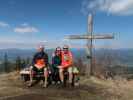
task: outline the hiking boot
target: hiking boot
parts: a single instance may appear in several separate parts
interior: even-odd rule
[[[47,84],[45,82],[42,86],[43,88],[47,88]]]
[[[60,86],[63,87],[65,87],[64,82],[60,82]]]
[[[33,82],[31,82],[26,86],[31,87],[33,86]]]
[[[41,87],[44,83],[44,81],[42,79],[40,82]]]
[[[68,83],[68,87],[70,88],[74,87],[74,84],[72,83]]]
[[[78,85],[79,87],[79,82],[77,82],[73,85],[77,87]]]
[[[58,86],[60,83],[61,85],[61,81],[57,81]]]
[[[52,81],[52,85],[55,85],[57,83],[54,81]]]

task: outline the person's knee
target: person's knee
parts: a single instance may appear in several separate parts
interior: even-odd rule
[[[72,68],[73,67],[69,67],[68,69],[68,73],[71,74],[73,73]]]
[[[63,73],[63,69],[61,67],[59,70],[59,73]]]
[[[29,67],[30,71],[33,70],[33,66],[31,66]]]
[[[62,66],[57,66],[58,69],[62,69],[64,67]]]
[[[29,69],[29,74],[33,74],[33,66],[30,66]]]
[[[46,68],[44,68],[44,75],[45,77],[48,76],[48,69]]]

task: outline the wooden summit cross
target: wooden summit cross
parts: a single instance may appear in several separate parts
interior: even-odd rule
[[[86,30],[88,30],[87,34],[83,35],[71,35],[65,38],[67,39],[71,39],[69,40],[74,39],[83,39],[87,40],[87,58],[89,58],[89,60],[86,71],[88,71],[86,73],[88,76],[93,75],[93,61],[92,56],[93,58],[93,51],[92,53],[93,47],[93,40],[98,39],[112,39],[115,37],[112,35],[107,34],[105,35],[94,35],[93,32],[93,15],[91,14],[89,14],[88,19],[88,29]]]

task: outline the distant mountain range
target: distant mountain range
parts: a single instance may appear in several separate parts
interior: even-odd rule
[[[133,65],[133,49],[94,49],[96,50],[92,50],[94,51],[94,55],[97,57],[99,57],[99,56],[108,54],[114,56],[118,61],[119,59],[120,63],[125,64],[131,66]],[[15,48],[11,49],[0,49],[0,60],[3,60],[5,54],[9,55],[8,56],[8,59],[12,61],[16,59],[17,56],[19,56],[23,58],[27,58],[28,57],[32,58],[33,54],[37,51],[34,49],[18,49]],[[84,49],[71,49],[72,52],[75,58],[75,59],[80,57],[84,59],[86,58],[86,53]],[[54,51],[54,49],[47,49],[46,51],[48,54],[51,59],[52,54]]]

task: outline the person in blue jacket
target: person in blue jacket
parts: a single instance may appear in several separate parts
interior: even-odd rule
[[[62,52],[60,47],[57,47],[55,51],[54,52],[53,56],[52,57],[52,66],[53,72],[52,76],[53,80],[54,83],[58,82],[60,80],[59,75],[59,70],[58,66],[62,65],[61,64],[61,52]]]

